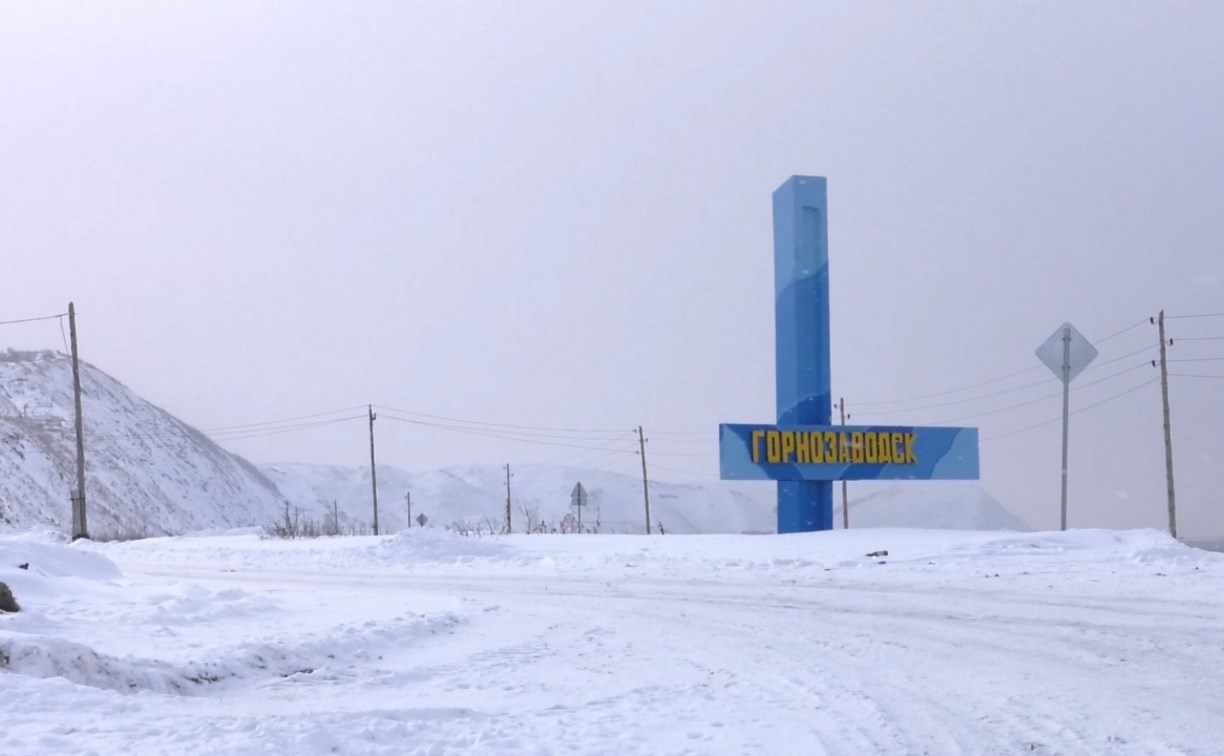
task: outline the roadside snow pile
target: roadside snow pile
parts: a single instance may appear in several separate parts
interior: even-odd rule
[[[88,646],[54,637],[37,635],[24,636],[0,630],[0,670],[37,678],[62,678],[80,685],[122,692],[151,691],[162,693],[186,693],[193,682],[190,674],[173,668],[167,664],[148,660],[120,659],[98,653]]]
[[[418,528],[391,536],[346,536],[305,539],[266,539],[250,533],[210,537],[160,538],[96,546],[119,559],[144,565],[189,563],[214,565],[219,569],[239,571],[277,569],[330,569],[340,572],[369,568],[373,566],[408,569],[415,565],[461,565],[481,561],[515,559],[517,550],[501,536],[467,537],[432,528]]]
[[[416,612],[409,606],[389,606],[377,622],[350,623],[342,610],[322,602],[287,601],[261,586],[212,588],[193,580],[130,580],[102,552],[137,556],[143,560],[178,565],[186,557],[254,565],[276,562],[305,566],[394,564],[389,556],[376,557],[385,544],[369,539],[337,539],[306,544],[263,541],[254,536],[182,539],[162,538],[138,542],[101,544],[82,541],[70,544],[52,533],[0,536],[0,582],[9,582],[24,603],[22,613],[0,615],[0,672],[41,679],[58,678],[80,686],[123,693],[198,694],[236,681],[287,678],[300,675],[347,678],[356,665],[367,663],[371,648],[401,647],[407,640],[445,634],[462,620],[449,611]],[[454,539],[455,545],[433,548],[434,554],[462,554],[467,539]],[[316,622],[316,632],[301,633],[303,621]],[[233,568],[218,567],[209,572],[241,574]],[[491,543],[476,550],[490,552]]]
[[[979,545],[959,544],[948,552],[972,558],[1022,556],[1028,557],[1041,556],[1057,557],[1062,561],[1075,561],[1084,554],[1095,561],[1106,555],[1113,559],[1143,563],[1165,563],[1182,566],[1220,562],[1224,557],[1187,546],[1164,532],[1150,529],[1121,531],[1097,529],[1082,529],[1062,532],[1019,533],[1002,537],[994,537]]]
[[[26,533],[0,535],[0,575],[14,576],[33,575],[52,577],[77,577],[87,579],[107,580],[121,577],[120,571],[110,560],[89,550],[89,542],[68,543],[63,535],[50,531],[32,531]],[[17,571],[17,565],[29,564],[28,569]]]
[[[42,597],[59,593],[78,581],[103,581],[121,578],[121,573],[111,561],[96,553],[67,544],[63,536],[47,531],[35,531],[30,533],[0,536],[0,582],[7,585],[23,610],[36,609]]]
[[[478,561],[491,561],[511,559],[517,555],[517,549],[499,536],[462,536],[451,532],[434,529],[418,528],[401,532],[378,545],[372,556],[388,566],[411,563],[454,564],[468,564]]]

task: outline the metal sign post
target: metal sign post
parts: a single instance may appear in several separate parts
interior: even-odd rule
[[[581,533],[581,516],[582,508],[588,504],[588,495],[580,481],[575,486],[571,493],[571,505],[575,508],[577,515],[577,524],[578,532]]]
[[[1063,382],[1061,501],[1061,530],[1067,530],[1068,441],[1069,437],[1069,386],[1071,381],[1098,356],[1096,348],[1069,323],[1063,323],[1036,351],[1036,355]]]

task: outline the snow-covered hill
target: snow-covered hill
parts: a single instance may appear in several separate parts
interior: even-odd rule
[[[373,517],[369,469],[295,464],[270,465],[260,470],[88,364],[81,365],[90,535],[153,535],[270,524],[280,517],[286,502],[323,524],[336,510],[342,531],[370,532]],[[67,533],[71,520],[70,493],[76,481],[71,362],[58,352],[0,352],[0,528],[14,530],[49,527]],[[511,468],[512,530],[524,533],[531,519],[551,530],[572,513],[570,494],[580,481],[589,497],[581,518],[584,529],[607,533],[644,533],[646,520],[641,478],[603,470],[527,465]],[[378,469],[380,532],[396,532],[407,528],[410,492],[412,518],[425,515],[430,527],[465,526],[500,529],[506,506],[505,469],[494,465],[471,465],[413,474],[382,464]],[[1024,525],[973,483],[851,484],[851,527],[931,527],[955,529],[1024,529]],[[650,527],[670,533],[772,532],[776,527],[774,486],[766,482],[681,484],[650,480]]]
[[[249,525],[270,521],[282,507],[282,499],[274,484],[248,462],[216,445],[206,436],[144,400],[116,380],[85,362],[81,364],[82,403],[85,426],[88,522],[91,535],[180,533],[200,529]],[[75,486],[75,444],[71,360],[55,352],[0,352],[0,524],[9,529],[50,527],[67,532],[71,523],[71,491]]]

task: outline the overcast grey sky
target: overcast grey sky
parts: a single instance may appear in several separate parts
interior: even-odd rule
[[[1165,492],[1159,387],[1149,366],[1159,342],[1148,316],[1224,313],[1224,3],[1061,2],[1019,3],[704,2],[0,3],[0,244],[4,245],[0,321],[56,313],[77,302],[82,356],[189,423],[206,430],[360,408],[311,420],[357,417],[368,403],[387,407],[377,423],[379,461],[415,470],[460,463],[574,462],[636,473],[632,427],[645,425],[654,475],[677,480],[717,480],[717,423],[774,420],[771,192],[791,174],[828,176],[834,393],[845,396],[853,421],[980,426],[983,487],[1036,527],[1058,527],[1060,385],[1032,353],[1064,320],[1098,343],[1101,365],[1076,379],[1071,432],[1071,526],[1165,526]],[[1224,534],[1224,360],[1178,363],[1171,386],[1182,535]],[[276,424],[216,434],[250,460],[368,464],[366,424],[358,419],[279,433]],[[1176,359],[1224,358],[1224,317],[1170,319]],[[393,419],[430,420],[413,413],[512,426],[605,430],[506,440],[509,428],[465,424],[484,436]],[[57,322],[0,328],[0,346],[64,349]]]

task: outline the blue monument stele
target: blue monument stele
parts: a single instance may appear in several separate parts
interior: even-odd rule
[[[777,424],[772,425],[726,424],[720,425],[720,466],[723,479],[761,479],[778,481],[777,531],[781,533],[829,530],[833,527],[832,481],[841,480],[886,479],[978,479],[979,473],[977,428],[890,426],[831,426],[830,329],[826,179],[818,177],[793,176],[773,193],[775,282]]]

